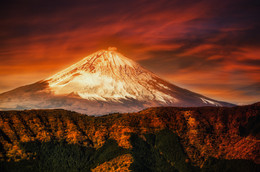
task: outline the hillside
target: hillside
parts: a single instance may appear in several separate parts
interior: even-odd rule
[[[227,107],[212,107],[184,108],[170,107],[150,108],[137,113],[119,114],[114,114],[98,117],[92,117],[69,111],[63,110],[36,110],[14,111],[0,111],[0,129],[1,171],[104,171],[216,171],[255,171],[259,170],[259,127],[260,107],[259,103],[247,106]]]

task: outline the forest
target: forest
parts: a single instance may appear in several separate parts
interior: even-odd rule
[[[147,109],[137,113],[120,114],[116,113],[98,117],[84,115],[77,113],[60,109],[50,110],[0,111],[0,163],[1,171],[101,171],[107,169],[104,171],[248,171],[259,171],[259,162],[257,162],[257,157],[259,149],[259,121],[260,107],[258,103],[253,105],[229,108],[213,107],[191,108],[175,108],[171,107],[153,108]]]

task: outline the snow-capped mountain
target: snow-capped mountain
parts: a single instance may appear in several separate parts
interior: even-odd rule
[[[151,72],[141,67],[140,65],[117,52],[115,48],[110,48],[107,50],[101,50],[86,57],[77,63],[58,73],[42,81],[29,85],[25,86],[0,94],[0,109],[27,109],[60,108],[71,110],[91,115],[99,115],[116,112],[131,112],[140,110],[148,107],[159,106],[179,106],[183,107],[192,106],[232,106],[231,104],[214,100],[187,90],[176,86],[160,78]]]

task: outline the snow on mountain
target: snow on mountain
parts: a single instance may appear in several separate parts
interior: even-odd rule
[[[74,93],[79,95],[81,98],[91,100],[113,101],[120,102],[120,99],[127,99],[131,98],[137,100],[143,101],[148,100],[154,100],[166,103],[172,103],[176,101],[176,99],[159,90],[153,85],[156,80],[156,76],[150,72],[144,69],[139,65],[116,51],[101,50],[85,58],[79,62],[60,72],[46,80],[49,84],[50,88],[58,95]],[[169,89],[166,85],[160,84],[159,87]]]
[[[168,82],[163,80],[151,72],[141,67],[140,65],[117,52],[115,48],[110,48],[107,50],[100,50],[86,57],[77,63],[58,73],[42,81],[15,89],[5,93],[0,94],[0,109],[17,109],[62,108],[92,115],[98,115],[115,112],[131,112],[140,110],[148,107],[159,106],[180,106],[184,107],[191,106],[231,106],[231,104],[217,101],[178,87]]]

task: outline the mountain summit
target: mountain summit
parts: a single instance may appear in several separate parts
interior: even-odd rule
[[[158,77],[146,70],[136,63],[115,51],[115,49],[110,48],[107,50],[102,50],[90,55],[77,63],[51,77],[46,80],[48,82],[51,89],[57,95],[64,95],[73,93],[84,99],[91,100],[106,101],[121,102],[124,100],[132,99],[140,101],[156,101],[164,103],[173,103],[178,101],[173,97],[168,95],[164,90],[169,88],[164,84],[160,82],[158,84]]]
[[[115,47],[109,47],[108,50],[100,50],[86,57],[77,63],[58,73],[42,81],[15,89],[5,93],[0,94],[0,109],[5,110],[10,109],[61,108],[75,111],[91,115],[102,115],[107,113],[120,112],[131,112],[140,110],[148,107],[159,106],[179,106],[183,107],[192,106],[231,106],[231,104],[214,100],[198,94],[176,86],[160,78],[151,72],[143,68],[135,62],[118,53]]]

